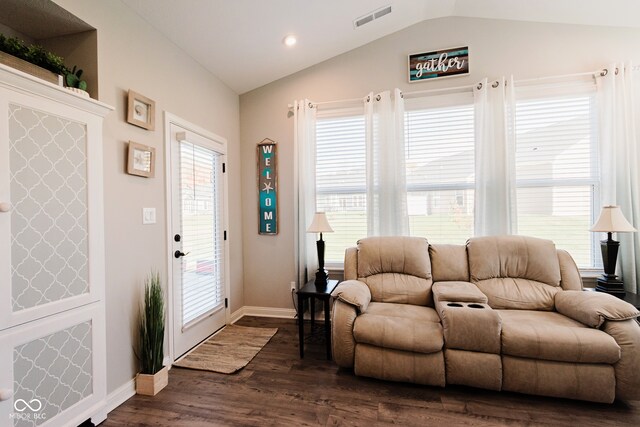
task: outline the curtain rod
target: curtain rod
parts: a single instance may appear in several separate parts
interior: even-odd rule
[[[362,98],[356,98],[340,100],[336,100],[319,102],[310,101],[308,102],[314,106],[338,103],[347,103],[362,102],[364,98],[365,97],[360,97]],[[288,109],[293,109],[293,104],[288,104]]]
[[[537,78],[515,80],[514,83],[527,83],[546,80],[557,79],[561,79],[573,77],[595,76],[597,75],[604,76],[610,71],[606,68],[594,71],[554,76],[549,76]],[[417,91],[406,92],[402,91],[402,97],[422,94],[443,92],[452,91],[458,91],[471,90],[475,87],[476,83],[469,85],[445,88],[432,89]],[[338,103],[345,103],[360,102],[364,100],[364,97],[341,100],[318,102],[309,101],[315,106]],[[635,65],[630,69],[635,72],[640,71],[640,65]],[[293,108],[293,104],[288,104],[289,109]]]
[[[451,91],[455,91],[472,90],[476,83],[472,84],[463,86],[452,87],[446,88],[431,89],[418,91],[414,91],[408,92],[402,91],[403,96],[408,96],[421,94],[432,93]]]
[[[594,77],[598,74],[601,76],[607,75],[608,71],[605,67],[605,69],[595,71],[578,73],[561,75],[557,76],[547,76],[543,77],[526,79],[514,80],[514,83],[525,83],[541,81],[545,80],[558,79],[562,79],[574,77],[581,77],[590,76]]]

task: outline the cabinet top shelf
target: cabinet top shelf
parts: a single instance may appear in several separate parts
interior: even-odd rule
[[[0,87],[2,87],[21,92],[35,94],[57,101],[61,103],[104,117],[115,108],[107,104],[90,98],[86,98],[72,92],[63,87],[50,83],[0,63]]]

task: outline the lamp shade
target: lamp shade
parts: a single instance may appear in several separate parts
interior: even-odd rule
[[[637,231],[625,218],[619,206],[604,206],[598,219],[595,224],[591,227],[590,231],[601,232],[633,232]]]
[[[321,233],[332,232],[334,231],[331,227],[324,212],[316,212],[314,216],[313,220],[311,224],[307,230],[308,233]]]

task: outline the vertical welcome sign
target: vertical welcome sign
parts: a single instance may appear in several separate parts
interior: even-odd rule
[[[265,139],[257,145],[258,167],[259,218],[259,234],[274,235],[278,233],[277,208],[277,149],[276,142],[269,139]]]

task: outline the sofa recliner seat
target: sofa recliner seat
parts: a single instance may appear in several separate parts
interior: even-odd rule
[[[635,319],[640,313],[632,306],[610,295],[583,291],[579,272],[571,256],[547,240],[518,236],[471,237],[465,245],[429,245],[426,239],[411,237],[381,237],[361,239],[356,247],[345,251],[345,280],[336,288],[332,322],[334,359],[340,367],[353,368],[356,374],[391,380],[433,385],[459,384],[483,388],[604,402],[640,398],[640,327]]]

